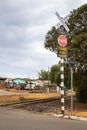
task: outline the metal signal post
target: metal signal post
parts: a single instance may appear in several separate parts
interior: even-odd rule
[[[61,91],[61,111],[64,116],[65,105],[64,107],[64,101],[65,103],[64,98],[64,60],[65,59],[61,58],[60,69],[60,75],[61,85],[60,83]]]
[[[61,54],[63,55],[59,56],[61,58],[60,65],[60,74],[61,72],[60,76],[61,84],[60,82],[61,92],[61,113],[64,117],[65,106],[64,105],[65,100],[64,97],[64,88],[65,90],[64,85],[64,57],[66,57],[65,53],[63,53],[63,50]],[[59,46],[64,48],[65,49],[64,47],[67,45],[67,39],[65,35],[60,35],[58,38],[58,42]],[[57,16],[60,21],[61,22],[60,27],[62,23],[63,27],[67,30],[65,31],[69,32],[69,29],[66,23],[65,24],[65,20],[56,12],[56,14]]]

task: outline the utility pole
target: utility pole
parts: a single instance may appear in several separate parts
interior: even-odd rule
[[[73,68],[71,66],[71,117],[73,114]]]
[[[49,66],[48,68],[48,88],[49,86]]]
[[[74,61],[73,57],[69,59],[69,63],[71,71],[71,115],[73,115],[73,69],[75,66],[75,59]]]

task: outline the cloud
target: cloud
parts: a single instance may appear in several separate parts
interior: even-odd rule
[[[4,1],[0,1],[0,76],[15,77],[25,77],[29,75],[32,76],[36,76],[41,69],[46,69],[46,71],[50,65],[50,68],[53,64],[57,64],[59,59],[57,58],[56,54],[55,54],[44,48],[44,39],[47,32],[51,27],[59,22],[55,14],[57,10],[63,18],[65,16],[70,13],[69,12],[87,2],[84,0],[62,0],[64,1],[58,0],[13,0],[15,1],[9,0],[2,0]]]

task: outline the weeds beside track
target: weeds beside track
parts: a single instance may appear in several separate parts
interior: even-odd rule
[[[11,106],[15,108],[21,108],[29,105],[34,104],[42,103],[49,102],[53,101],[58,100],[61,98],[59,97],[57,98],[52,98],[38,99],[32,99],[26,100],[15,102],[8,103],[0,104],[0,107],[4,107]]]

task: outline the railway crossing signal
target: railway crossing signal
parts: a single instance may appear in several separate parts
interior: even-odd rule
[[[61,23],[60,22],[60,26],[63,25],[63,27],[67,30],[65,31],[69,32],[69,29],[66,23],[65,22],[64,18],[61,17],[57,11],[56,13],[55,13],[58,18],[59,19]]]
[[[64,88],[64,58],[65,57],[61,56],[60,67],[60,76],[61,84],[60,82],[61,92],[61,111],[63,116],[64,114],[65,107],[64,104],[65,100],[64,95],[64,91],[65,93]],[[58,42],[59,46],[64,47],[67,45],[67,39],[65,35],[60,35],[58,38]],[[60,26],[63,25],[63,26],[68,33],[69,31],[69,29],[66,23],[65,22],[65,21],[58,13],[57,11],[56,14],[61,23]],[[64,53],[63,52],[63,54],[64,54]]]

